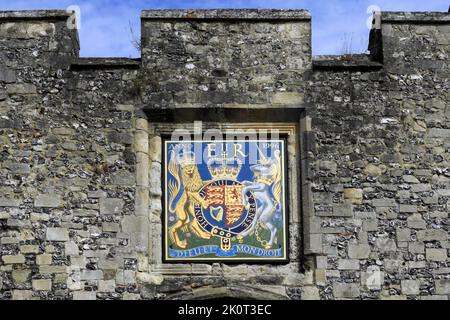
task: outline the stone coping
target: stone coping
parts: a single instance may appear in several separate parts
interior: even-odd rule
[[[445,24],[450,23],[450,13],[446,12],[391,12],[387,11],[385,12],[381,12],[381,21],[387,23],[385,22],[392,23],[425,23],[425,24],[429,23],[434,24],[439,23]]]
[[[117,58],[113,57],[109,58],[90,58],[78,58],[73,60],[71,64],[71,70],[90,69],[96,69],[119,68],[123,68],[136,69],[140,67],[141,63],[139,58]]]
[[[64,10],[19,10],[17,11],[0,11],[0,20],[65,20],[73,14]]]
[[[331,55],[313,56],[313,69],[329,69],[338,70],[336,69],[349,70],[353,69],[356,70],[375,70],[383,68],[383,64],[370,59],[369,55],[363,54],[350,54],[346,55]]]
[[[305,10],[286,10],[264,9],[207,9],[199,10],[143,10],[141,13],[141,18],[146,19],[169,20],[173,19],[180,20],[311,20],[311,16],[309,12]]]

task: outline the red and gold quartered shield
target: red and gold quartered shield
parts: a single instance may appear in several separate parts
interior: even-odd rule
[[[231,227],[241,218],[244,211],[244,207],[242,201],[242,185],[235,185],[231,186],[224,186],[225,192],[225,216],[226,220],[225,223],[226,227]]]
[[[232,227],[242,216],[244,212],[244,207],[242,201],[242,185],[235,185],[229,186],[206,186],[206,195],[205,199],[208,201],[210,206],[224,206],[225,210],[224,214],[225,220],[225,227]]]

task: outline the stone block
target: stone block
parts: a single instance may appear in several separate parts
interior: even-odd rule
[[[15,71],[2,64],[1,66],[0,64],[0,82],[11,83],[16,82],[16,76]]]
[[[450,129],[449,129],[431,128],[428,133],[428,136],[432,138],[450,138]]]
[[[395,241],[392,239],[384,237],[381,237],[376,239],[376,245],[380,252],[385,253],[390,252],[394,252],[398,249],[397,248]]]
[[[21,253],[26,254],[35,254],[39,253],[40,250],[38,245],[23,245],[19,247],[21,248],[20,249]]]
[[[75,242],[71,241],[65,243],[65,248],[64,248],[66,257],[67,256],[79,256],[79,250],[78,246]]]
[[[12,296],[12,300],[31,300],[32,298],[32,290],[13,290]]]
[[[149,141],[149,151],[150,161],[155,162],[161,162],[162,158],[161,155],[162,147],[161,143],[162,145],[161,137],[159,136],[153,136]]]
[[[419,184],[420,182],[415,176],[411,175],[406,175],[402,176],[402,178],[405,183],[415,184]]]
[[[379,199],[373,199],[372,202],[373,206],[378,207],[396,207],[397,205],[395,199],[387,198],[381,198]]]
[[[420,292],[420,285],[418,280],[401,280],[401,289],[403,294],[408,295],[418,295]]]
[[[32,280],[32,284],[33,290],[38,291],[50,291],[52,287],[52,280],[50,279],[34,279],[36,280]]]
[[[306,286],[302,288],[301,299],[304,300],[320,300],[320,295],[318,287]]]
[[[62,197],[58,195],[54,194],[42,194],[37,196],[34,202],[34,206],[36,207],[53,208],[62,207],[63,204]]]
[[[366,244],[349,244],[348,249],[348,254],[351,259],[366,259],[369,257],[370,251],[370,246]]]
[[[352,217],[353,215],[353,208],[351,203],[349,202],[348,202],[341,204],[337,204],[333,205],[333,216],[340,217]]]
[[[380,271],[378,267],[368,267],[367,271],[363,272],[361,272],[361,285],[369,289],[370,290],[379,290],[384,282],[384,272]]]
[[[17,254],[19,255],[4,255],[1,257],[5,265],[6,264],[24,264],[25,262],[25,256],[21,254]]]
[[[405,229],[397,229],[396,232],[396,237],[398,242],[406,242],[411,240],[411,230],[409,229],[403,228]]]
[[[360,268],[359,260],[355,259],[339,259],[338,262],[338,269],[341,270],[359,270]]]
[[[362,224],[363,228],[363,231],[368,232],[377,231],[378,229],[378,220],[376,219],[365,219],[367,220],[363,220]]]
[[[449,295],[450,293],[450,279],[442,279],[438,280],[435,280],[435,288],[436,294],[445,295]]]
[[[13,95],[28,95],[35,94],[37,93],[35,85],[26,83],[20,83],[16,84],[7,84],[6,87],[7,93]]]
[[[413,253],[414,254],[422,254],[425,252],[425,248],[423,243],[417,242],[411,242],[408,244],[408,248],[409,252]]]
[[[47,228],[46,233],[46,240],[49,241],[69,241],[69,233],[67,229],[63,228]]]
[[[52,264],[52,255],[48,254],[43,254],[41,255],[37,255],[36,258],[36,263],[39,265],[48,265]]]
[[[414,214],[407,218],[407,224],[409,228],[416,229],[424,229],[426,228],[426,224],[425,220],[423,220],[422,216],[418,213],[414,213]]]
[[[0,207],[18,207],[20,206],[22,201],[21,201],[17,199],[6,198],[0,197]]]
[[[17,269],[12,271],[12,277],[15,283],[17,284],[21,284],[25,283],[29,280],[31,272],[31,270],[25,270]]]
[[[73,294],[73,300],[96,300],[96,292],[92,291],[74,291]]]
[[[26,163],[21,163],[9,161],[7,161],[3,163],[3,167],[6,168],[12,172],[17,174],[26,175],[30,173],[31,172],[30,165]]]
[[[103,223],[102,224],[102,228],[103,232],[110,232],[115,233],[119,232],[119,224],[117,223],[105,222]]]
[[[123,295],[123,300],[139,300],[141,299],[140,294],[133,293],[127,292],[126,291]]]
[[[349,200],[352,204],[362,204],[363,196],[363,190],[361,189],[351,188],[348,188],[344,189],[344,198]]]
[[[417,232],[417,240],[422,241],[444,241],[448,239],[448,235],[446,231],[438,229],[429,229],[425,230],[421,230]]]
[[[136,272],[132,270],[118,270],[116,274],[116,283],[119,285],[131,285],[136,283]]]
[[[304,100],[304,96],[302,93],[292,92],[277,92],[273,94],[272,99],[272,104],[289,105],[299,105],[303,104]]]
[[[136,233],[141,231],[148,226],[148,218],[139,216],[124,216],[121,223],[122,229],[122,231],[126,233]]]
[[[364,174],[369,176],[376,177],[377,177],[383,174],[383,170],[379,167],[375,165],[371,164],[368,164],[363,171]]]
[[[102,292],[109,293],[115,292],[115,286],[116,288],[115,280],[100,280],[98,286],[98,292]]]
[[[335,298],[358,298],[360,294],[360,289],[359,284],[353,283],[339,283],[335,282],[334,284],[333,282],[333,293]]]
[[[80,274],[80,280],[99,280],[103,279],[103,271],[99,270],[82,270]]]
[[[401,204],[399,207],[399,212],[404,213],[413,213],[417,212],[417,206],[415,205],[409,205]]]
[[[429,261],[443,262],[447,260],[447,250],[445,249],[439,249],[431,248],[427,248],[426,251],[426,259]]]
[[[100,208],[100,214],[105,215],[120,215],[122,212],[124,205],[124,200],[117,198],[100,198],[99,202]]]

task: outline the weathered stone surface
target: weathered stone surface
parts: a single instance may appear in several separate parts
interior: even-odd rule
[[[23,255],[19,254],[17,255],[4,255],[2,256],[2,260],[4,264],[21,264],[25,263],[25,258]]]
[[[401,289],[403,294],[408,295],[415,295],[419,294],[420,290],[419,291],[420,287],[419,281],[415,280],[402,280],[401,283]]]
[[[115,292],[115,290],[116,284],[114,280],[101,280],[99,281],[98,292],[104,292],[108,293]]]
[[[0,207],[19,207],[21,203],[21,201],[17,199],[5,198],[0,198]]]
[[[141,60],[111,58],[78,58],[77,30],[67,28],[67,11],[0,12],[0,298],[5,299],[182,299],[210,294],[220,297],[315,299],[449,299],[448,278],[448,209],[450,194],[449,150],[448,61],[448,13],[382,13],[381,33],[370,39],[370,54],[312,58],[310,16],[303,11],[249,10],[181,11],[143,12]],[[206,127],[227,128],[236,122],[253,128],[262,123],[299,123],[287,137],[290,261],[286,264],[169,264],[161,262],[163,232],[162,137],[177,128],[191,128],[193,119],[203,120]],[[262,239],[267,239],[268,231],[261,227]],[[196,238],[188,226],[184,233]]]
[[[114,198],[100,198],[100,214],[105,215],[111,215],[120,214],[122,211],[124,205],[124,201],[122,199]]]
[[[92,291],[74,291],[73,294],[73,300],[96,300],[96,292]]]
[[[350,188],[346,188],[348,189],[344,189],[344,197],[345,199],[349,199],[351,203],[356,204],[361,204],[363,199],[363,191],[362,189]]]
[[[52,264],[52,255],[48,254],[43,254],[41,255],[37,255],[36,258],[36,264],[41,265],[48,265]]]
[[[69,239],[69,234],[67,229],[63,228],[47,228],[46,233],[46,240],[51,241],[68,241]]]
[[[23,245],[19,247],[21,248],[20,249],[21,253],[26,254],[35,253],[33,254],[39,253],[40,249],[39,250],[39,246],[35,245]]]
[[[38,291],[47,291],[51,290],[52,286],[52,280],[50,279],[34,279],[36,280],[32,280],[32,284],[33,290]]]
[[[304,300],[320,300],[320,296],[319,289],[315,287],[312,287],[307,286],[302,289],[301,299]]]
[[[61,196],[53,194],[43,194],[37,196],[34,202],[34,206],[36,207],[40,207],[51,208],[61,207],[63,202]]]
[[[340,259],[338,262],[338,269],[341,270],[359,270],[360,268],[359,260],[355,259]]]
[[[448,279],[443,279],[439,280],[436,280],[435,282],[436,294],[449,295],[450,293],[450,280]]]
[[[423,219],[421,215],[417,213],[414,213],[414,214],[407,218],[407,224],[409,228],[416,229],[425,229],[426,227],[426,223]]]
[[[333,208],[333,216],[340,217],[351,217],[353,214],[353,208],[351,203],[347,202],[346,203],[334,205]]]
[[[25,95],[36,94],[36,86],[32,84],[24,83],[20,83],[22,84],[8,84],[6,87],[7,93],[13,95]]]
[[[26,270],[16,269],[18,270],[13,270],[12,275],[12,277],[15,283],[22,284],[28,281],[30,277],[31,271],[32,270]]]
[[[369,257],[370,251],[370,246],[366,244],[349,244],[348,249],[348,254],[351,259],[366,259]]]
[[[427,229],[429,230],[421,230],[417,232],[417,239],[420,241],[444,241],[448,239],[448,234],[446,231],[442,230],[435,229],[433,230]]]
[[[394,252],[398,249],[394,240],[389,238],[383,238],[385,237],[381,238],[377,238],[376,241],[376,245],[380,252],[386,253],[387,252]]]
[[[441,249],[427,248],[426,251],[426,259],[430,261],[446,261],[447,259],[447,250],[445,249]]]
[[[100,270],[82,270],[80,274],[80,279],[83,280],[99,280],[103,278],[103,272]]]
[[[14,290],[12,294],[12,300],[30,300],[32,299],[33,291],[31,290]]]
[[[358,284],[352,283],[333,283],[333,293],[335,298],[355,298],[359,296],[360,292],[360,288]]]
[[[75,242],[71,241],[64,243],[64,246],[65,244],[64,251],[66,256],[79,256],[79,250],[78,246]]]

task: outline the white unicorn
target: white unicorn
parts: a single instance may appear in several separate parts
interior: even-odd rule
[[[250,227],[240,234],[240,237],[245,237],[255,230],[258,222],[264,227],[270,229],[270,240],[262,242],[266,249],[270,249],[274,243],[277,230],[276,220],[280,218],[282,208],[281,203],[282,187],[280,150],[275,150],[273,158],[268,159],[258,147],[261,157],[256,164],[249,167],[253,173],[253,181],[242,181],[243,186],[242,195],[243,204],[248,207],[248,200],[245,194],[250,191],[253,192],[258,203],[256,216]]]

